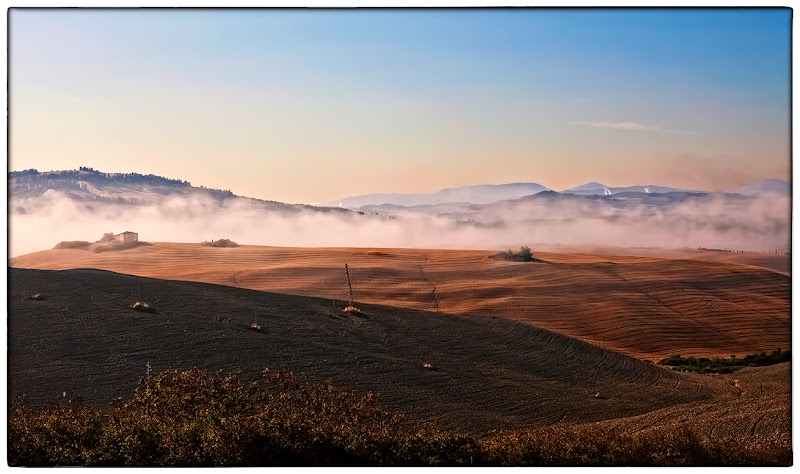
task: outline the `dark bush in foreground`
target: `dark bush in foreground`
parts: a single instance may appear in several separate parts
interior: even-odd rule
[[[235,242],[228,239],[218,239],[220,240],[215,240],[203,242],[203,245],[213,247],[225,247],[229,248],[238,247],[239,245]]]
[[[501,433],[483,439],[432,429],[402,429],[399,418],[377,409],[375,394],[360,395],[335,389],[328,383],[312,385],[284,372],[266,372],[263,382],[244,384],[236,374],[210,376],[199,369],[165,373],[141,381],[132,399],[106,411],[83,405],[69,394],[44,409],[31,409],[22,398],[16,399],[9,413],[8,464],[26,466],[77,465],[135,466],[302,466],[325,465],[520,465],[553,466],[588,465],[791,465],[791,448],[754,447],[728,441],[704,441],[689,430],[632,435],[619,431],[584,428],[547,428],[534,431]]]
[[[724,440],[704,440],[686,426],[676,430],[665,429],[633,435],[622,430],[580,427],[574,428],[558,428],[554,427],[527,432],[515,432],[494,437],[483,442],[481,446],[485,463],[496,465],[570,466],[722,466],[791,465],[791,448],[769,447],[755,447],[740,441]]]
[[[684,358],[679,355],[674,355],[662,360],[657,363],[670,366],[677,370],[704,373],[731,373],[745,367],[756,366],[766,366],[791,361],[791,350],[783,351],[779,348],[774,351],[770,355],[765,352],[748,355],[743,358],[739,358],[732,356],[729,358],[704,358],[688,357]]]

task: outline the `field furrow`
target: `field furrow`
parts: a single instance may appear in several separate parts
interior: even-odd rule
[[[640,358],[655,360],[675,354],[726,357],[790,347],[791,279],[788,275],[751,265],[759,261],[775,263],[777,256],[761,257],[744,253],[719,256],[710,251],[697,256],[719,261],[655,256],[613,255],[598,253],[535,253],[543,262],[507,262],[490,259],[492,252],[447,250],[243,247],[233,248],[213,248],[195,244],[158,243],[123,251],[94,253],[81,250],[51,250],[18,257],[9,261],[12,267],[46,269],[94,268],[155,278],[205,282],[258,290],[347,301],[350,297],[344,265],[350,268],[353,296],[357,302],[465,315],[478,314],[495,316],[549,329]]]

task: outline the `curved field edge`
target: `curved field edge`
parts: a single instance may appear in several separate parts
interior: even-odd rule
[[[736,389],[726,379],[679,373],[538,327],[500,318],[473,316],[458,316],[358,303],[361,315],[343,313],[345,302],[294,296],[199,283],[155,280],[95,270],[52,271],[9,269],[9,389],[11,396],[26,393],[34,403],[41,403],[69,390],[91,403],[106,404],[121,393],[129,392],[146,372],[195,367],[210,369],[241,370],[245,377],[257,378],[264,367],[279,367],[309,374],[319,380],[330,379],[338,386],[381,394],[381,407],[406,415],[410,421],[478,434],[490,429],[584,423],[637,415],[689,403],[710,402],[738,397]],[[159,313],[146,315],[128,308],[141,294]],[[34,292],[46,294],[44,301],[27,299]],[[262,329],[254,332],[250,327],[256,317]]]
[[[791,277],[761,268],[733,263],[747,255],[728,255],[729,262],[714,262],[683,258],[579,253],[533,253],[546,263],[496,261],[488,258],[495,252],[392,249],[353,249],[287,248],[246,246],[230,249],[207,248],[199,244],[158,243],[151,246],[116,252],[94,254],[81,250],[49,250],[11,259],[10,265],[46,269],[94,268],[158,278],[197,281],[261,290],[334,299],[348,299],[348,290],[343,264],[349,263],[355,299],[363,302],[445,313],[494,315],[559,332],[639,358],[657,360],[677,354],[705,357],[726,357],[790,347]]]

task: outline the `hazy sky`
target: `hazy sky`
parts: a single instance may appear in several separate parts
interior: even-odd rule
[[[10,16],[10,169],[73,169],[85,165],[104,171],[152,173],[253,197],[290,202],[320,202],[371,192],[427,192],[461,185],[531,181],[559,190],[596,180],[612,186],[651,184],[719,190],[766,178],[790,179],[790,10],[328,10],[53,10],[12,10]]]

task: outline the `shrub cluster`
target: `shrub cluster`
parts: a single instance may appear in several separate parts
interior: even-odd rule
[[[137,247],[146,246],[151,246],[152,244],[148,242],[140,241],[125,242],[112,240],[113,241],[99,241],[91,247],[90,251],[93,253],[98,253],[110,251],[116,251],[125,250]]]
[[[287,372],[266,372],[262,382],[243,383],[237,373],[209,376],[205,371],[195,370],[165,372],[141,380],[130,402],[118,401],[110,411],[87,406],[66,393],[59,401],[39,410],[29,407],[24,398],[16,398],[9,413],[8,464],[22,466],[81,465],[130,466],[252,466],[387,465],[415,466],[434,465],[537,465],[546,466],[591,465],[791,465],[791,449],[784,447],[754,447],[722,440],[705,441],[689,430],[633,435],[620,431],[587,428],[550,428],[494,434],[482,439],[429,428],[403,429],[400,418],[377,409],[375,394],[361,395],[333,388],[330,383],[312,384]]]
[[[769,354],[765,352],[747,355],[743,358],[737,358],[734,354],[729,358],[702,358],[688,357],[684,358],[679,355],[674,355],[662,360],[657,363],[673,367],[677,370],[704,373],[731,373],[742,368],[752,366],[756,367],[761,366],[766,366],[791,361],[791,350],[783,351],[779,348]]]
[[[111,233],[104,233],[102,237],[96,242],[101,243],[105,243],[116,242],[113,232],[109,232]]]
[[[91,243],[87,241],[63,241],[56,244],[55,249],[76,249],[83,248],[87,247],[91,245]]]
[[[213,247],[227,247],[231,248],[240,246],[237,243],[228,239],[218,239],[220,240],[215,240],[203,242],[203,245]]]
[[[527,262],[534,261],[534,259],[530,248],[526,246],[522,246],[519,252],[514,252],[509,249],[507,252],[500,252],[492,257],[498,259],[512,261],[522,261]]]

